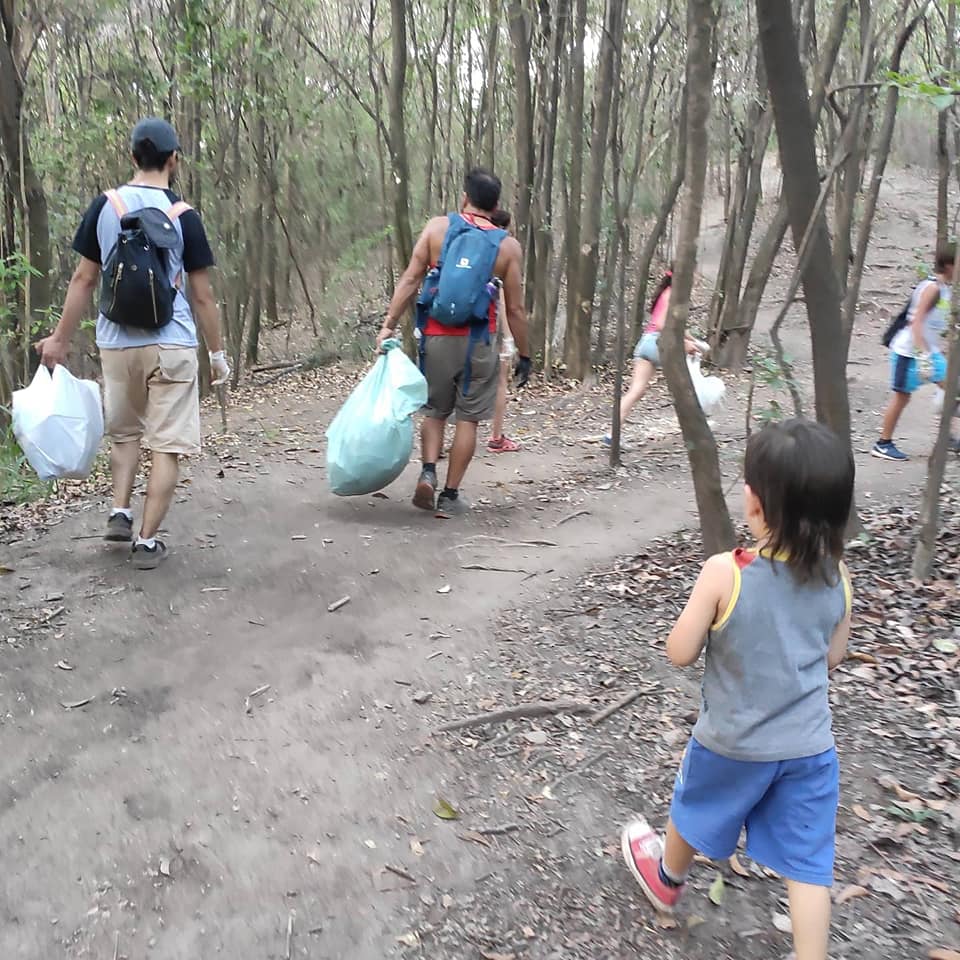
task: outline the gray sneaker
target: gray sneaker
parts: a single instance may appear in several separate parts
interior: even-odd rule
[[[135,543],[132,550],[132,564],[136,570],[152,570],[157,568],[165,558],[167,554],[167,549],[163,541],[157,539],[153,548],[140,544]]]
[[[468,501],[461,494],[455,499],[446,496],[442,492],[437,501],[436,512],[436,516],[443,518],[451,518],[462,517],[469,513],[471,507]]]
[[[433,511],[436,506],[436,498],[437,478],[435,473],[427,470],[423,470],[420,475],[413,499],[413,505],[421,510]]]
[[[121,513],[116,513],[109,516],[105,535],[104,539],[109,542],[127,543],[132,541],[133,537],[133,522],[131,518]]]

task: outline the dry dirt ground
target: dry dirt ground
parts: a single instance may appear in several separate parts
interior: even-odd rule
[[[720,905],[705,897],[718,868],[703,864],[676,929],[665,929],[643,905],[617,855],[618,826],[635,809],[661,820],[678,757],[696,709],[697,673],[667,670],[658,643],[695,571],[696,544],[677,532],[695,524],[685,458],[663,387],[654,390],[636,414],[627,466],[611,472],[596,441],[606,417],[606,391],[535,390],[510,406],[510,430],[526,443],[518,456],[480,456],[468,479],[476,510],[464,521],[439,521],[407,505],[415,466],[382,497],[337,500],[325,490],[323,431],[343,396],[343,377],[312,375],[237,396],[226,437],[214,408],[207,409],[208,454],[189,468],[169,521],[170,561],[154,574],[134,574],[125,555],[98,542],[105,500],[73,500],[46,525],[8,516],[0,580],[0,955],[4,958],[368,958],[429,956],[435,958],[770,958],[789,954],[780,885],[746,860],[729,867]],[[899,172],[886,189],[849,370],[861,501],[873,510],[875,542],[856,569],[866,597],[887,599],[860,603],[854,645],[869,654],[840,668],[837,727],[844,772],[838,868],[835,957],[926,957],[930,947],[957,948],[957,657],[930,651],[929,636],[954,637],[955,569],[938,570],[939,590],[920,592],[907,586],[904,564],[932,426],[926,397],[909,410],[901,431],[916,460],[902,467],[868,457],[885,391],[886,361],[877,336],[911,280],[914,246],[932,232],[932,184]],[[437,734],[442,722],[521,703],[559,698],[589,705],[579,712]],[[728,406],[715,425],[725,473],[735,487],[743,445],[746,380],[730,380]],[[809,387],[800,305],[788,337]],[[633,690],[639,697],[601,724],[590,716]],[[707,268],[721,227],[713,220],[704,231]],[[766,323],[786,282],[782,276],[767,296]],[[437,817],[438,797],[453,805],[459,821]],[[956,528],[949,524],[942,550],[956,555]],[[758,409],[773,395],[760,386]]]

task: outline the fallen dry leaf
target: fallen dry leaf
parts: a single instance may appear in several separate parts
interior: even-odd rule
[[[509,953],[490,952],[483,950],[480,955],[484,960],[515,960],[515,954]]]
[[[952,949],[944,948],[933,948],[927,953],[928,960],[960,960],[960,952]]]
[[[750,871],[745,867],[742,864],[735,853],[730,856],[728,862],[730,867],[733,872],[741,877],[748,878],[751,876]]]
[[[784,914],[777,913],[773,916],[772,921],[775,928],[782,933],[788,934],[792,933],[792,925],[790,917]]]
[[[410,947],[417,947],[420,943],[419,935],[416,932],[412,931],[396,937],[396,941]]]
[[[449,802],[439,796],[433,808],[434,814],[441,819],[450,821],[459,819],[459,814],[452,806]]]
[[[710,887],[708,896],[710,900],[714,905],[719,906],[722,904],[725,891],[725,885],[722,875],[718,873]]]
[[[857,817],[865,822],[869,823],[873,823],[873,818],[867,810],[861,804],[853,804],[851,810]]]
[[[870,891],[866,887],[856,884],[851,884],[846,887],[836,896],[835,901],[836,905],[841,905],[853,899],[869,895]]]

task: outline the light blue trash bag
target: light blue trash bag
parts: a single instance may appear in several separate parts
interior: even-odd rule
[[[404,353],[398,340],[386,340],[383,346],[385,352],[345,402],[327,431],[327,473],[331,491],[338,496],[366,495],[383,489],[400,475],[410,460],[413,446],[414,427],[412,415],[427,403],[427,382],[417,367]]]

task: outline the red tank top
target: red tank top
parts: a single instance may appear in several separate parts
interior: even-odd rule
[[[428,318],[424,330],[424,335],[435,336],[467,336],[470,331],[469,327],[456,328],[444,326],[432,318]],[[488,221],[470,214],[461,214],[466,221],[482,230],[497,229],[494,225]],[[489,329],[491,334],[496,334],[498,326],[497,310],[498,304],[495,299],[491,304],[489,310]],[[433,264],[431,270],[437,265]]]

